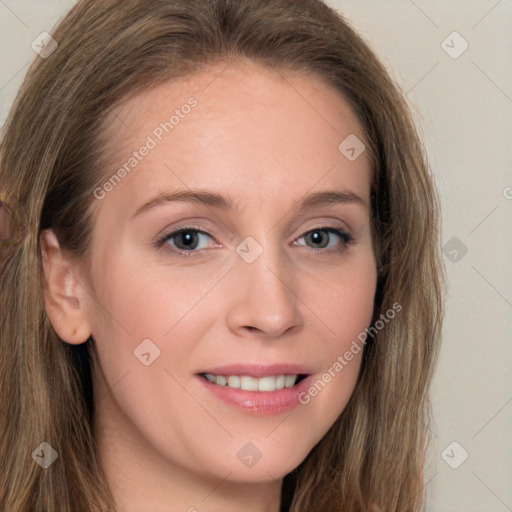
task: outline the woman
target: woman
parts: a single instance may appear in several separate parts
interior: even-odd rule
[[[80,1],[54,31],[49,51],[32,66],[9,115],[1,145],[0,197],[19,217],[19,240],[2,248],[1,301],[2,474],[0,500],[1,510],[118,511],[154,510],[351,511],[420,511],[424,505],[423,462],[427,442],[428,390],[439,347],[443,282],[439,253],[438,201],[424,152],[403,97],[373,53],[345,20],[318,0],[218,0],[190,2],[183,0]]]

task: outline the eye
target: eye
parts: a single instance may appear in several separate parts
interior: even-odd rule
[[[353,242],[353,237],[348,233],[346,231],[334,228],[323,227],[321,228],[316,228],[307,232],[299,238],[306,239],[306,244],[311,243],[316,252],[324,252],[343,251],[349,244]],[[338,245],[341,239],[341,247]],[[338,239],[338,244],[336,244],[336,239]],[[300,245],[306,245],[304,244],[299,244]]]
[[[170,246],[169,249],[181,256],[190,256],[202,249],[208,248],[207,238],[213,239],[212,235],[196,228],[188,227],[184,227],[169,233],[165,234],[154,243],[155,247],[160,248],[165,245]],[[311,244],[311,248],[320,253],[327,252],[341,252],[347,248],[347,246],[353,242],[353,238],[350,234],[343,230],[327,227],[322,227],[311,230],[302,235],[299,239],[304,238],[307,244],[298,243],[298,245],[306,245]]]
[[[208,247],[207,243],[205,243],[205,238],[208,237],[212,238],[209,233],[193,228],[185,227],[164,235],[156,241],[155,245],[160,248],[165,244],[171,245],[171,250],[174,250],[181,255],[189,256],[193,252],[197,252],[196,249],[203,249]]]

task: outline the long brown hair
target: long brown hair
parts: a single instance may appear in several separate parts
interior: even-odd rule
[[[285,477],[282,510],[297,512],[418,511],[424,508],[423,462],[428,439],[429,404],[428,390],[439,347],[443,307],[444,274],[439,253],[439,202],[423,146],[403,94],[366,43],[342,17],[319,0],[81,0],[51,34],[59,46],[45,58],[37,57],[24,81],[5,124],[0,147],[0,197],[16,214],[19,236],[15,243],[0,245],[0,458],[3,468],[0,478],[0,511],[105,512],[116,508],[97,457],[92,418],[90,369],[95,360],[93,339],[76,348],[58,338],[46,315],[43,301],[45,284],[39,236],[43,229],[53,228],[62,247],[78,261],[86,260],[93,226],[94,189],[102,180],[102,124],[113,107],[136,93],[168,80],[181,78],[216,62],[245,58],[277,70],[311,73],[337,89],[350,105],[359,119],[373,159],[372,206],[372,233],[379,270],[373,320],[399,303],[403,310],[365,344],[359,380],[349,403],[330,430],[295,471]],[[45,470],[35,463],[30,454],[45,441],[58,452],[58,461]]]

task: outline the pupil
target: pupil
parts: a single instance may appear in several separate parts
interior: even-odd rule
[[[180,242],[187,248],[191,248],[192,245],[194,249],[195,247],[193,237],[190,232],[186,231],[182,231],[184,232],[181,232],[181,238]]]
[[[322,235],[319,233],[324,233],[321,231],[313,231],[310,236],[311,236],[313,243],[317,244],[321,244]]]

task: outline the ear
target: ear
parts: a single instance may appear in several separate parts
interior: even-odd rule
[[[88,340],[91,333],[86,314],[86,303],[87,293],[75,278],[79,275],[78,264],[67,260],[52,229],[48,229],[41,233],[40,240],[46,284],[45,289],[45,309],[52,325],[61,339],[71,344],[80,344]]]

